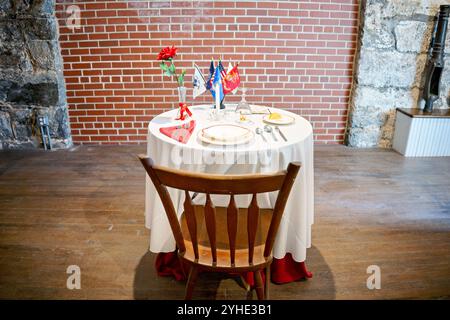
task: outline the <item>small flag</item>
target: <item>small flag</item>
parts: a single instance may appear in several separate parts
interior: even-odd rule
[[[231,62],[229,62],[227,70],[227,74],[228,73],[233,69],[232,63],[231,65]],[[234,94],[236,94],[238,89],[237,90],[237,86],[236,89],[235,89],[231,92]]]
[[[220,99],[220,101],[222,101],[224,97],[223,87],[222,84],[219,64],[214,73],[212,87],[210,91],[211,91],[212,95],[214,98],[215,100],[215,89],[216,85],[219,85]]]
[[[223,81],[226,75],[226,72],[222,64],[221,60],[219,60],[218,67],[220,74],[220,85],[221,85],[220,89],[221,94],[220,98],[221,102],[221,107],[222,105],[223,99],[225,98],[225,94],[223,90]]]
[[[211,62],[209,71],[210,71],[209,77],[207,82],[206,83],[206,89],[211,90],[212,88],[213,78],[215,69],[214,66],[214,62],[212,58]]]
[[[196,64],[194,64],[194,68],[193,87],[193,97],[194,99],[206,91],[205,80],[201,72]]]
[[[231,69],[226,75],[222,82],[223,82],[223,90],[224,94],[227,94],[235,89],[239,86],[240,82],[240,78],[238,70],[238,65],[237,65]]]
[[[220,73],[221,79],[222,81],[225,77],[227,73],[224,68],[221,62],[221,60],[219,60],[218,66]]]

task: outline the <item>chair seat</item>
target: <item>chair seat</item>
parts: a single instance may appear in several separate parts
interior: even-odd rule
[[[192,243],[190,238],[184,213],[181,218],[181,226],[186,248],[186,252],[182,257],[189,262],[195,262],[199,264],[206,269],[210,267],[223,269],[226,272],[228,268],[236,270],[238,267],[242,271],[247,271],[259,269],[259,266],[264,265],[273,258],[272,257],[264,258],[264,246],[273,211],[272,209],[260,209],[253,259],[253,264],[249,267],[247,229],[247,209],[240,208],[238,214],[238,220],[243,219],[238,225],[234,266],[231,265],[230,260],[229,240],[227,230],[227,208],[221,207],[216,207],[216,222],[217,264],[213,267],[212,260],[212,255],[204,217],[204,211],[203,206],[195,205],[194,207],[197,224],[197,233],[199,256],[199,260],[195,261],[195,257]]]

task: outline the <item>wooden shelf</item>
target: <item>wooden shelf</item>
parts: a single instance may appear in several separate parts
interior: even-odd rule
[[[431,113],[429,112],[424,112],[423,110],[416,108],[397,108],[396,110],[408,116],[415,118],[450,118],[450,109],[434,109]]]

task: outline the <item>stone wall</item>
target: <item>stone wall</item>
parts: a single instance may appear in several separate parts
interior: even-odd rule
[[[54,15],[54,0],[0,0],[0,148],[42,147],[39,129],[36,125],[36,116],[41,114],[49,117],[53,148],[69,147],[72,143],[68,118],[65,87],[62,71],[62,63],[58,39],[58,28],[57,21]]]
[[[394,130],[396,107],[409,108],[423,107],[423,102],[420,96],[424,81],[424,70],[435,16],[439,10],[439,5],[450,4],[449,0],[363,0],[361,6],[359,47],[355,62],[355,71],[346,140],[349,146],[358,147],[391,147]],[[448,30],[446,41],[445,67],[442,75],[440,91],[440,99],[434,103],[434,108],[448,108],[450,97],[450,30]]]

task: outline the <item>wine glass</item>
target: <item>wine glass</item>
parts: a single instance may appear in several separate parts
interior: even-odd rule
[[[242,93],[242,98],[240,102],[238,104],[235,111],[236,111],[236,113],[244,114],[249,115],[247,114],[251,114],[251,110],[250,106],[247,102],[246,100],[246,96],[247,88],[244,87],[240,89]]]

